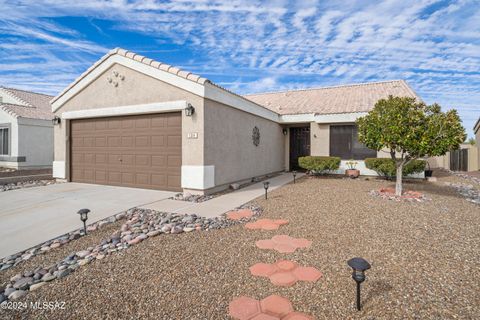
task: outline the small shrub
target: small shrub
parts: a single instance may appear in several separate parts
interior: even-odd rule
[[[365,163],[366,167],[376,172],[380,176],[385,177],[389,179],[393,179],[396,175],[396,166],[394,160],[387,158],[366,158]],[[426,166],[426,161],[422,160],[413,160],[403,167],[403,177],[412,174],[419,173],[424,171]]]
[[[311,171],[312,173],[319,174],[337,170],[340,166],[341,159],[338,157],[316,156],[305,156],[298,159],[299,166],[304,169]]]

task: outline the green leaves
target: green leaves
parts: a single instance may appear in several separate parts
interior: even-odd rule
[[[451,150],[458,149],[460,145],[466,138],[465,130],[456,110],[450,110],[442,113],[440,106],[436,103],[428,106],[409,97],[397,97],[389,96],[388,98],[379,100],[372,111],[357,120],[359,141],[374,150],[389,149],[391,156],[391,163],[384,162],[380,163],[374,162],[378,165],[376,171],[388,175],[392,175],[393,164],[398,170],[408,166],[415,159],[423,157],[440,156]],[[401,175],[397,179],[397,194],[401,194]],[[421,166],[414,165],[417,169]],[[370,161],[372,166],[374,161]]]
[[[465,139],[466,135],[456,110],[451,110],[444,113],[438,103],[428,106],[409,97],[396,97],[390,96],[386,99],[382,99],[377,102],[374,108],[368,115],[357,120],[360,141],[370,148],[378,151],[385,148],[396,151],[399,157],[404,157],[408,159],[423,157],[444,155],[447,151],[458,148]]]
[[[318,173],[323,173],[336,170],[339,168],[341,160],[339,157],[312,156],[307,156],[298,158],[299,165],[301,168]]]

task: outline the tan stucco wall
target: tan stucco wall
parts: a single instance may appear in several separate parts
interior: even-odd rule
[[[186,117],[182,111],[182,165],[203,165],[204,153],[203,136],[204,99],[186,91],[121,65],[115,64],[64,104],[55,114],[61,117],[62,112],[112,107],[172,101],[185,100],[194,106],[195,112],[193,117]],[[67,131],[68,122],[63,120],[61,125],[55,126],[54,138],[55,142],[55,161],[68,161],[67,156]],[[113,70],[125,76],[124,81],[119,81],[119,85],[115,87],[107,81],[108,76],[113,78]],[[198,132],[199,139],[186,139],[188,132]]]
[[[279,124],[210,100],[205,100],[205,165],[215,165],[215,186],[221,185],[265,174],[284,170],[285,166],[284,160],[285,156],[285,137],[282,132],[282,128]],[[252,139],[252,131],[256,125],[260,132],[260,146],[254,146]]]
[[[311,121],[310,126],[310,132],[311,154],[313,156],[329,156],[330,144],[329,142],[330,138],[330,124],[319,124]]]
[[[475,171],[480,169],[480,161],[479,154],[480,154],[478,146],[473,146],[469,144],[463,144],[459,147],[462,149],[468,149],[468,171]],[[428,163],[429,163],[431,168],[439,168],[450,169],[450,152],[448,152],[443,156],[431,157],[427,159]]]

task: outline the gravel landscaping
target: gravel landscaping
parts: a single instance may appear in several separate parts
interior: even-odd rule
[[[60,279],[51,282],[15,301],[24,302],[64,302],[64,308],[52,310],[0,310],[1,319],[32,318],[73,319],[228,319],[228,304],[238,296],[248,296],[259,300],[274,294],[288,298],[296,311],[312,315],[317,319],[343,319],[354,318],[377,319],[445,319],[449,318],[474,319],[480,314],[480,270],[477,265],[480,258],[480,211],[478,205],[468,201],[455,189],[445,183],[466,183],[457,176],[445,176],[434,182],[405,183],[405,189],[421,192],[432,201],[423,202],[391,201],[370,195],[370,191],[393,186],[393,182],[362,178],[354,180],[331,177],[304,178],[269,193],[269,200],[259,198],[254,202],[264,209],[261,218],[286,219],[290,222],[277,230],[251,230],[238,223],[227,228],[154,237],[100,260],[92,260],[88,266]],[[274,287],[269,279],[252,276],[248,268],[259,262],[272,264],[281,259],[293,260],[300,265],[316,267],[324,275],[316,282],[300,282],[291,287]],[[111,234],[122,223],[116,222],[93,233],[0,273],[0,284],[9,282],[11,277],[37,266],[54,262],[73,252],[92,246]],[[254,245],[257,241],[281,234],[312,241],[311,246],[291,253],[280,253],[274,250],[260,250]],[[346,261],[355,256],[364,257],[373,265],[362,288],[363,310],[357,313],[354,302],[355,285]]]

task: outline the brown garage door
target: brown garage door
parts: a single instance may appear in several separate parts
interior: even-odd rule
[[[181,113],[171,113],[74,120],[71,121],[71,181],[78,182],[166,190],[180,191],[181,163]]]

